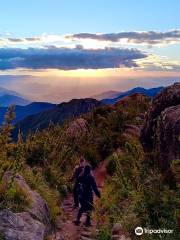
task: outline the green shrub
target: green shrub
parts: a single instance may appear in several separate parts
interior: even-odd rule
[[[0,232],[0,240],[5,240],[5,235],[4,234]]]
[[[42,197],[47,203],[50,210],[51,218],[52,223],[54,224],[58,216],[61,215],[62,211],[60,207],[60,202],[62,199],[62,197],[57,190],[57,189],[50,187],[44,178],[44,177],[40,169],[35,169],[32,171],[33,170],[29,167],[25,167],[27,168],[23,169],[22,174],[24,177],[27,183],[31,188],[36,190]]]
[[[19,212],[24,211],[25,208],[31,205],[31,200],[25,190],[22,189],[19,185],[20,184],[15,183],[3,193],[2,192],[2,196],[1,196],[4,201],[3,200],[4,204],[0,207],[3,208],[8,208],[12,210],[14,212]]]
[[[180,182],[180,159],[176,159],[178,160],[173,160],[171,164],[171,169],[174,175],[174,177],[177,183]]]
[[[102,158],[104,159],[112,152],[113,146],[114,145],[113,136],[111,136],[111,132],[104,131],[102,134],[101,139],[100,137],[99,143],[98,150]]]
[[[98,236],[98,240],[110,240],[111,239],[111,235],[110,231],[108,227],[103,227],[102,230],[101,228]]]
[[[84,155],[86,160],[91,164],[92,168],[95,168],[97,166],[100,161],[100,159],[99,154],[98,154],[96,149],[90,147],[86,149],[85,150]]]
[[[116,171],[117,169],[117,158],[114,154],[112,155],[108,158],[108,162],[106,168],[108,174],[112,176]]]

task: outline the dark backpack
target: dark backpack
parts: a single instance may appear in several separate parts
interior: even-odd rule
[[[75,175],[77,187],[76,189],[77,193],[79,196],[79,198],[82,198],[83,190],[82,178],[81,173],[83,172],[84,168],[85,167],[78,167],[76,170]]]
[[[75,179],[78,181],[79,178],[81,173],[83,172],[84,167],[82,166],[80,166],[76,169],[75,174]]]

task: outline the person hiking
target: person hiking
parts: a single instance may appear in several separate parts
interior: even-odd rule
[[[97,185],[94,177],[92,176],[91,171],[91,167],[90,165],[86,165],[84,169],[84,172],[80,179],[82,186],[82,190],[80,198],[80,202],[81,206],[77,215],[77,219],[74,222],[75,225],[79,225],[82,214],[86,212],[87,216],[85,224],[87,227],[90,226],[91,226],[91,215],[93,208],[93,191],[96,195],[96,196],[100,198],[101,196],[101,195],[97,187]]]
[[[80,176],[82,176],[84,171],[85,161],[84,157],[81,157],[80,160],[79,165],[76,166],[74,170],[74,173],[71,179],[72,182],[74,180],[75,183],[74,184],[73,190],[74,204],[74,208],[78,208],[79,206],[79,195],[81,190],[80,187],[81,189],[80,180]]]

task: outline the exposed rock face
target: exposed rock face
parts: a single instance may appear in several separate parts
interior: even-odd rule
[[[74,137],[77,137],[84,133],[88,131],[88,123],[85,119],[81,118],[79,118],[71,122],[67,130],[67,133]]]
[[[176,106],[173,106],[165,109],[161,114],[158,119],[157,124],[156,133],[155,131],[156,137],[156,149],[159,154],[159,163],[162,170],[164,170],[168,169],[170,160],[171,161],[180,158],[180,109],[180,105]]]
[[[142,130],[141,135],[141,141],[145,149],[145,150],[154,151],[157,155],[158,160],[160,168],[164,171],[168,170],[171,161],[180,158],[180,82],[164,89],[160,94],[158,94],[155,98],[152,103],[152,105],[149,111],[146,116],[146,122]]]
[[[38,239],[36,240],[44,239],[44,236],[50,231],[51,227],[50,219],[50,215],[47,203],[45,201],[38,193],[34,191],[29,187],[21,175],[17,175],[14,180],[24,192],[26,192],[31,202],[30,206],[26,207],[25,212],[19,213],[14,213],[9,210],[4,210],[0,212],[0,232],[4,232],[6,239],[11,240],[31,240]],[[4,190],[5,189],[11,176],[11,172],[6,172],[4,176],[2,182]]]
[[[133,125],[129,125],[129,124],[124,127],[126,127],[125,134],[127,134],[138,137],[140,136],[140,131],[141,131],[140,127]]]
[[[122,227],[120,223],[115,223],[113,226],[112,230],[112,234],[115,235],[122,233]]]
[[[12,211],[6,209],[0,212],[0,232],[3,232],[4,235],[6,240],[43,240],[45,235],[45,226],[41,223],[40,222],[33,219],[30,214],[26,212],[15,214],[11,212]]]

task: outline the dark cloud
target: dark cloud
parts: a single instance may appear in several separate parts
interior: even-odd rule
[[[24,41],[29,42],[35,42],[43,40],[39,37],[33,37],[19,38],[15,38],[11,37],[13,38],[6,38],[2,39],[1,37],[0,41],[1,41],[5,42],[6,40],[10,43],[23,43]]]
[[[26,41],[30,41],[31,42],[36,41],[40,41],[42,39],[39,37],[29,37],[25,38]]]
[[[82,33],[67,36],[67,38],[86,39],[92,39],[101,41],[105,41],[118,42],[122,39],[127,39],[127,42],[131,43],[140,44],[148,44],[152,45],[154,44],[165,43],[180,42],[180,30],[171,30],[173,31],[161,32],[155,31],[135,32],[122,32],[118,33],[102,34]]]
[[[83,49],[82,47],[72,48],[57,48],[52,46],[48,48],[30,48],[26,49],[14,48],[0,48],[0,70],[14,69],[18,68],[39,69],[46,69],[50,68],[55,69],[71,70],[76,69],[103,69],[103,68],[136,67],[137,65],[134,60],[148,57],[147,55],[139,50],[135,49],[119,49],[115,48],[95,49]]]
[[[11,42],[20,43],[18,42],[23,42],[23,39],[19,38],[9,38],[7,39]]]

